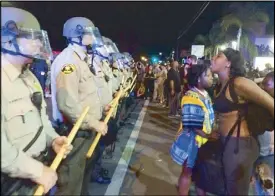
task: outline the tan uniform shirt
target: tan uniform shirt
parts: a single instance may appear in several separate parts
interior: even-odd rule
[[[80,116],[86,106],[90,106],[90,109],[88,113],[81,126],[82,129],[98,130],[99,122],[102,116],[102,108],[99,97],[99,92],[95,82],[95,78],[94,74],[90,71],[88,63],[88,56],[79,46],[75,45],[70,45],[60,53],[57,57],[53,63],[52,71],[56,72],[52,76],[52,80],[56,80],[56,101],[58,108],[66,117],[70,122],[75,123]]]
[[[93,63],[96,69],[96,77],[95,75],[96,86],[98,87],[99,91],[99,95],[101,104],[103,108],[109,104],[112,100],[112,93],[109,88],[108,83],[105,79],[105,75],[103,71],[102,63],[98,57],[95,57]]]
[[[105,74],[109,77],[108,86],[109,90],[111,94],[111,96],[113,95],[112,86],[113,77],[114,77],[112,72],[112,68],[111,70],[110,65],[108,61],[107,60],[103,60],[102,62],[102,66],[104,74]]]
[[[46,104],[44,99],[42,103],[42,111],[41,118],[37,108],[32,104],[31,97],[34,92],[42,91],[41,87],[38,81],[31,71],[27,70],[22,74],[15,66],[11,64],[2,55],[1,60],[1,69],[2,81],[1,96],[2,100],[1,121],[1,171],[8,174],[12,177],[29,178],[37,178],[42,175],[43,167],[44,165],[31,157],[37,157],[41,152],[45,150],[46,146],[51,146],[52,142],[58,135],[53,128],[46,113]],[[43,124],[44,128],[42,132],[36,141],[29,150],[25,153],[22,151],[30,142],[32,140],[42,124]]]
[[[119,70],[115,70],[117,71],[113,71],[114,78],[113,76],[112,81],[112,93],[115,93],[118,89],[120,85],[119,76]]]

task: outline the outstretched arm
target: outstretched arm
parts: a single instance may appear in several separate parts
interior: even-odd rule
[[[274,100],[268,93],[263,90],[254,82],[250,80],[243,77],[236,78],[236,79],[234,83],[236,94],[241,97],[256,104],[260,105],[267,109],[271,114],[274,118]]]

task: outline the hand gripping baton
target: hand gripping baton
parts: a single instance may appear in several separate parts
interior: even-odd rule
[[[107,115],[104,120],[104,123],[107,124],[112,115],[113,111],[115,107],[118,103],[121,96],[123,92],[123,91],[122,87],[118,93],[117,98],[116,96],[113,102],[112,100],[112,105],[110,109],[107,114]],[[102,135],[101,133],[97,133],[96,137],[93,142],[88,151],[86,155],[87,158],[90,158],[92,155]]]
[[[68,136],[68,144],[72,144],[71,143],[75,137],[82,123],[90,108],[88,105],[84,110],[79,118],[73,127],[69,135]],[[57,154],[50,167],[52,169],[53,169],[55,172],[61,162],[64,156],[65,150],[65,149],[66,148],[62,147],[58,154]],[[40,184],[34,194],[34,196],[38,196],[43,195],[44,191],[44,187],[41,185]]]

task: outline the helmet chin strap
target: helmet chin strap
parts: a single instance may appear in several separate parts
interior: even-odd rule
[[[22,56],[26,58],[35,59],[33,56],[24,54],[21,53],[19,47],[18,43],[16,42],[16,38],[15,38],[10,41],[15,48],[16,51],[14,51],[8,50],[2,47],[1,48],[1,52],[12,55],[16,56],[20,55],[18,56]]]
[[[84,46],[82,43],[82,37],[80,36],[78,37],[79,41],[79,42],[71,40],[73,39],[71,38],[70,38],[67,40],[69,44],[76,44],[80,46]]]

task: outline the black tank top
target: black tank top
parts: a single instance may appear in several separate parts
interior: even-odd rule
[[[214,98],[214,102],[213,107],[216,112],[221,113],[228,113],[234,111],[242,110],[246,108],[247,104],[245,103],[240,104],[235,102],[233,102],[227,99],[226,96],[226,91],[229,85],[232,80],[229,80],[225,86],[219,94],[220,95]],[[229,96],[232,96],[232,94],[230,93],[231,95]],[[232,99],[234,100],[233,96]]]

